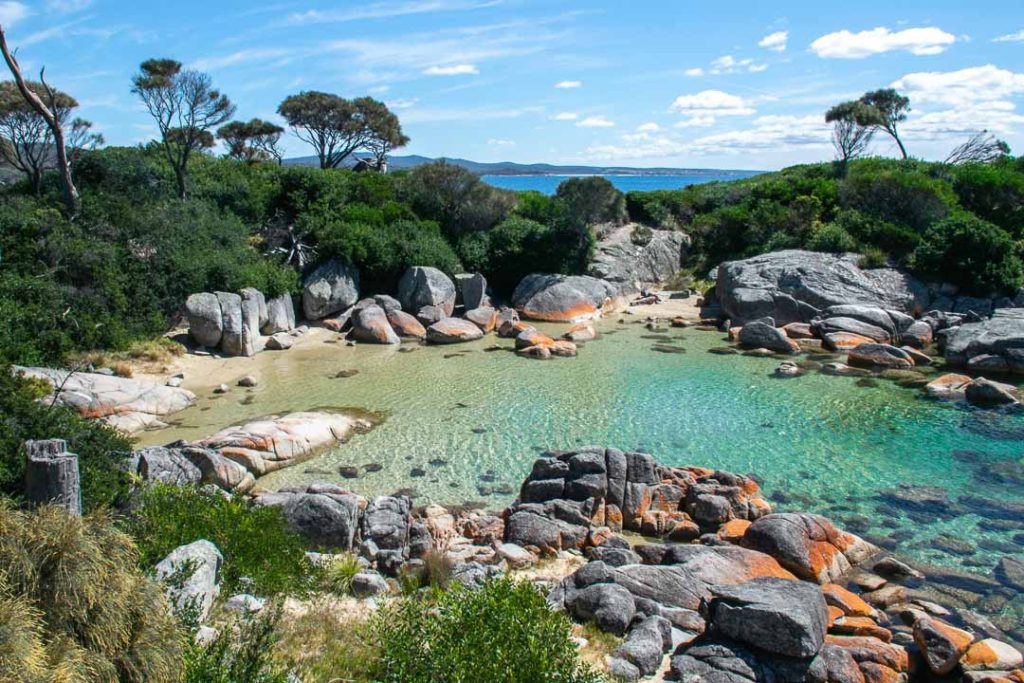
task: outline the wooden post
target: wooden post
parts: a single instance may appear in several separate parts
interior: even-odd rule
[[[82,507],[78,455],[67,451],[66,441],[60,439],[30,440],[23,443],[27,458],[25,484],[26,498],[31,505],[55,504],[64,507],[70,515],[78,516],[82,515]]]

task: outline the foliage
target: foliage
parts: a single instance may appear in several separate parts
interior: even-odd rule
[[[303,681],[336,681],[368,683],[372,680],[371,673],[378,656],[368,637],[365,619],[354,617],[351,611],[337,608],[332,602],[317,602],[307,612],[292,618],[285,618],[279,628],[280,636],[276,649],[276,658],[281,661]]]
[[[1010,147],[1005,141],[996,138],[985,129],[972,135],[968,140],[954,148],[946,158],[945,163],[955,165],[970,163],[992,163],[1009,155]]]
[[[868,106],[860,101],[842,103],[833,107],[826,112],[825,121],[833,124],[832,141],[837,153],[837,157],[844,166],[849,160],[863,156],[870,145],[874,132],[874,128],[864,123],[871,119],[871,112],[865,111]]]
[[[0,492],[15,499],[23,496],[24,460],[23,441],[30,439],[62,438],[67,441],[69,450],[79,456],[83,505],[88,510],[111,506],[123,501],[127,493],[128,480],[120,465],[119,459],[131,451],[131,442],[117,432],[101,423],[80,417],[70,409],[38,401],[49,392],[50,385],[15,375],[10,366],[0,365]]]
[[[978,216],[995,224],[1007,231],[1017,239],[1024,239],[1024,170],[1015,168],[1008,159],[990,164],[969,163],[957,167],[953,173],[953,188],[962,207]]]
[[[381,102],[369,97],[361,97],[351,100],[333,94],[316,91],[306,91],[287,97],[279,106],[278,112],[288,123],[298,137],[313,147],[322,169],[338,168],[353,152],[364,149],[372,153],[378,162],[382,162],[391,149],[406,145],[410,140],[403,132],[396,116]]]
[[[325,591],[341,596],[349,595],[353,578],[362,571],[362,567],[357,556],[351,552],[333,556],[320,571],[320,587]]]
[[[565,615],[549,610],[542,595],[530,584],[503,578],[489,581],[480,590],[457,586],[448,591],[420,592],[402,597],[382,607],[371,623],[371,632],[380,655],[375,678],[383,683],[460,683],[472,681],[489,681],[495,683],[596,683],[601,678],[579,661],[575,644],[570,638],[570,623]]]
[[[247,577],[253,581],[253,589],[261,594],[275,594],[283,591],[300,592],[310,587],[315,578],[313,568],[305,556],[305,545],[301,537],[289,530],[279,510],[272,507],[259,507],[237,498],[225,498],[218,493],[192,488],[158,484],[143,489],[129,517],[123,522],[125,528],[137,541],[143,566],[153,566],[175,548],[199,539],[207,539],[216,545],[225,557],[221,572],[223,590],[230,591],[238,589],[241,577]]]
[[[240,616],[236,623],[222,624],[217,636],[210,644],[191,644],[184,655],[184,673],[181,683],[286,683],[290,680],[283,667],[272,658],[280,636],[278,628],[281,620],[281,605],[276,603],[267,606],[259,612]]]
[[[509,215],[516,203],[515,193],[487,185],[476,175],[464,168],[441,161],[415,167],[405,175],[400,184],[399,195],[421,219],[437,221],[448,238],[454,240],[466,233],[489,230],[503,221]]]
[[[914,265],[921,272],[937,279],[958,285],[967,293],[982,296],[1012,293],[1022,285],[1024,273],[1019,247],[1008,233],[997,226],[969,214],[959,213],[933,225],[925,234],[920,245],[913,254]]]
[[[165,157],[175,173],[179,197],[184,198],[188,195],[188,164],[193,155],[203,149],[213,146],[213,137],[210,131],[229,120],[236,110],[229,98],[213,88],[210,76],[196,70],[183,69],[180,62],[165,58],[145,60],[140,66],[139,72],[132,78],[132,92],[137,95],[157,125]]]
[[[239,121],[233,121],[222,126],[217,131],[217,137],[225,142],[228,149],[228,156],[250,164],[259,161],[272,160],[281,161],[282,154],[278,146],[279,139],[285,130],[278,125],[255,118],[247,122]]]
[[[566,214],[570,220],[584,226],[602,223],[620,224],[627,219],[625,197],[608,179],[598,176],[570,178],[560,183],[556,191],[556,199],[564,204]]]
[[[32,512],[14,510],[8,505],[0,505],[0,602],[20,609],[15,614],[0,608],[0,622],[15,631],[11,639],[4,638],[0,650],[10,648],[11,659],[0,657],[0,677],[4,680],[26,680],[3,669],[20,660],[40,675],[35,680],[150,682],[178,681],[182,651],[181,632],[169,613],[162,589],[137,568],[137,554],[130,537],[116,529],[102,513],[81,518],[68,516],[62,509],[48,506]]]

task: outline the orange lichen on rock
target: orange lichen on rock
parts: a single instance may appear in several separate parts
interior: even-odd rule
[[[827,604],[840,608],[846,616],[874,617],[877,612],[859,596],[836,584],[824,584],[822,588]]]
[[[892,633],[887,629],[878,625],[873,619],[866,617],[857,617],[843,616],[835,621],[830,630],[834,634],[841,635],[873,637],[885,643],[891,642],[892,638]]]
[[[742,519],[734,519],[725,523],[718,529],[717,536],[722,540],[733,543],[739,543],[742,538],[751,524],[750,520]]]

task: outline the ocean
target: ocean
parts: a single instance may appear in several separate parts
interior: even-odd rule
[[[713,172],[673,175],[610,175],[604,176],[623,192],[680,189],[690,185],[722,180],[734,180],[758,175],[757,171],[725,171],[717,173]],[[482,179],[493,186],[516,191],[536,190],[552,196],[561,182],[575,176],[567,175],[483,175]]]

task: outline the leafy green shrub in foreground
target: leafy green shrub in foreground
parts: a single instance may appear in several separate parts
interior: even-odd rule
[[[937,223],[928,230],[913,256],[916,269],[922,273],[960,286],[966,293],[984,296],[995,294],[1010,294],[1020,287],[1024,278],[1024,271],[1018,247],[1008,233],[997,226],[967,213],[960,213]]]
[[[233,624],[221,624],[217,637],[207,645],[193,644],[186,650],[184,660],[184,674],[181,683],[286,683],[290,680],[282,666],[271,660],[280,637],[278,627],[281,615],[281,604],[273,604],[256,613],[242,616]]]
[[[182,651],[182,631],[169,613],[162,589],[138,569],[136,549],[128,535],[118,531],[103,513],[73,518],[57,507],[45,507],[32,512],[14,510],[9,504],[0,503],[0,681],[84,683],[94,681],[117,681],[121,683],[172,683],[179,679]]]
[[[42,383],[26,379],[13,373],[11,367],[0,364],[0,492],[16,499],[23,495],[25,457],[22,445],[25,440],[59,438],[66,439],[70,451],[79,455],[83,504],[86,510],[115,505],[123,500],[128,490],[128,476],[120,467],[120,459],[131,450],[131,442],[114,430],[98,422],[80,417],[70,409],[39,402],[39,398],[49,392]]]
[[[530,584],[502,578],[490,581],[477,591],[458,586],[448,591],[421,591],[386,604],[374,618],[371,627],[380,656],[375,680],[385,683],[467,683],[481,681],[492,683],[598,683],[602,678],[579,661],[575,644],[570,638],[570,623],[565,615],[553,612],[547,607],[544,597]]]
[[[193,488],[159,484],[147,488],[141,493],[137,506],[125,521],[126,528],[137,541],[143,566],[152,567],[176,547],[202,539],[209,540],[219,548],[225,558],[222,572],[223,590],[230,592],[239,588],[239,578],[246,577],[252,579],[257,594],[300,593],[310,587],[313,576],[313,568],[305,556],[305,546],[301,537],[289,530],[279,510],[271,507],[255,507],[240,499],[227,499],[217,493],[203,491]]]

